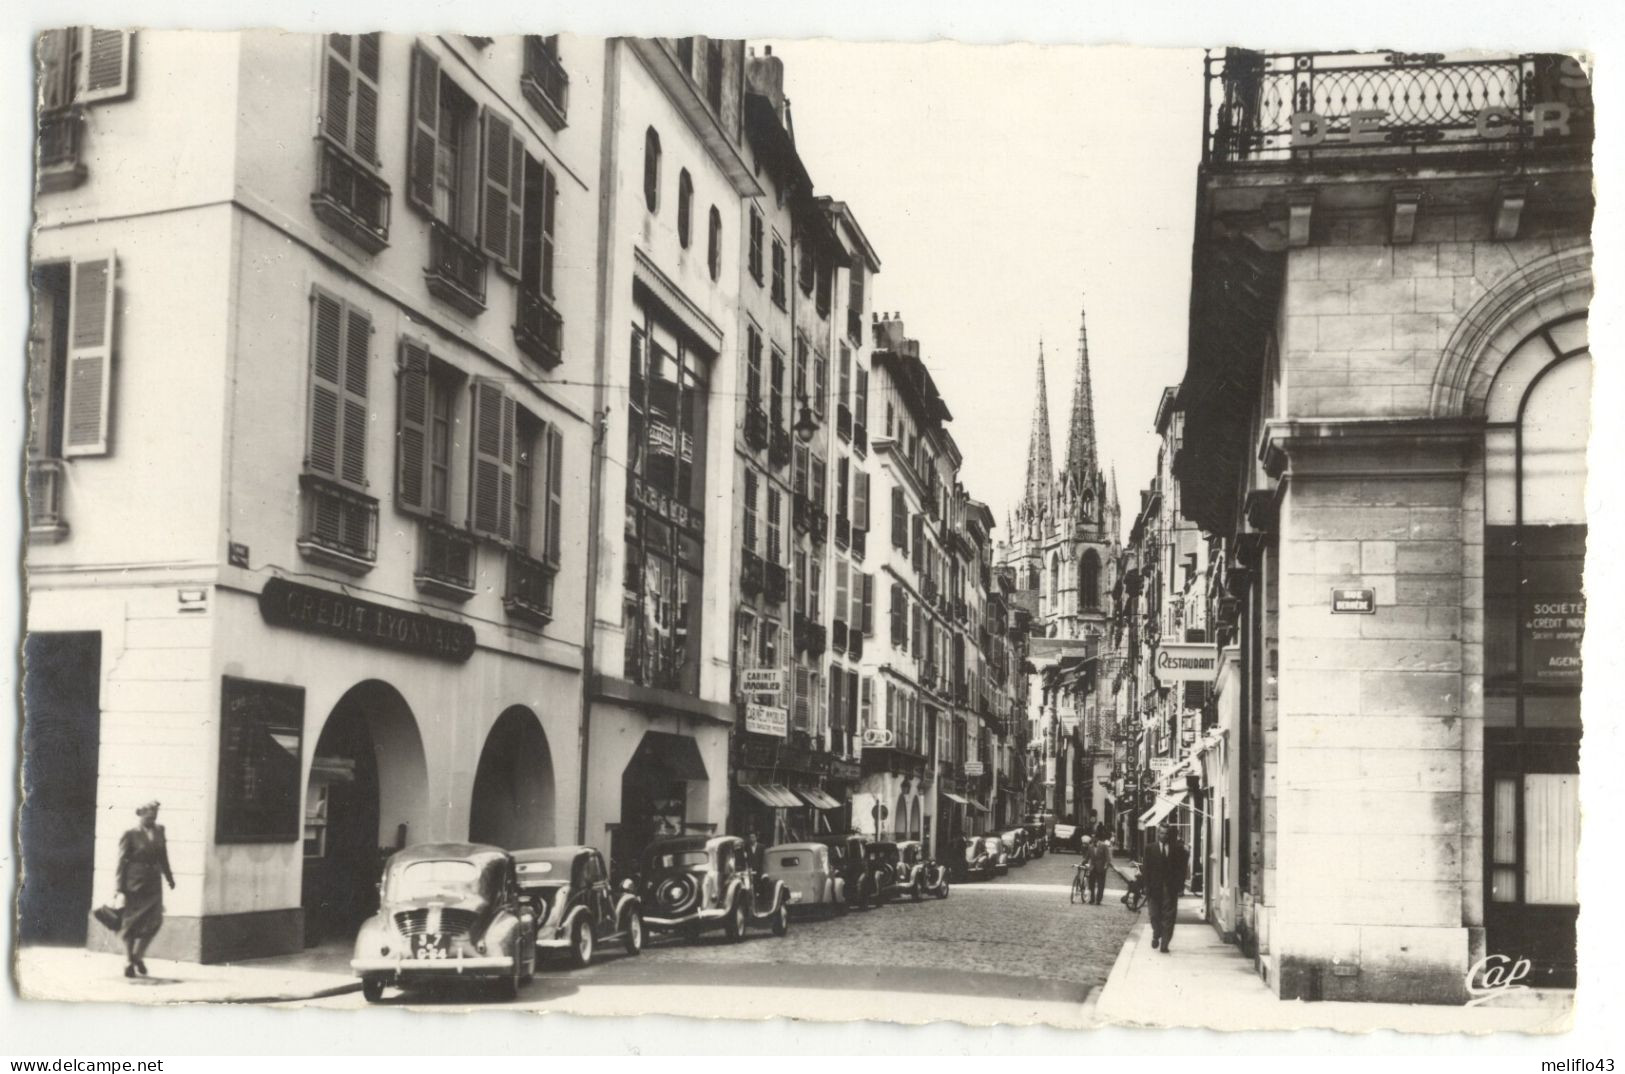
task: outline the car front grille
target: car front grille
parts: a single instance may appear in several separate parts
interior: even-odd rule
[[[478,915],[472,911],[456,909],[426,908],[397,912],[394,916],[397,929],[401,935],[408,937],[426,934],[435,934],[445,937],[455,937],[470,936],[478,921]]]

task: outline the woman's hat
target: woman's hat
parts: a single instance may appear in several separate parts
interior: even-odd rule
[[[157,800],[151,800],[136,808],[135,813],[139,815],[150,812],[158,812],[161,803]]]

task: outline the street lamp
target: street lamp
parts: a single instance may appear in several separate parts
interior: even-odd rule
[[[793,426],[793,430],[798,440],[804,445],[810,443],[818,428],[818,424],[814,416],[806,396],[804,394],[800,397],[799,406],[799,414]]]

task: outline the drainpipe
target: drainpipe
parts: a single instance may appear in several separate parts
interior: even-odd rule
[[[605,436],[607,429],[608,332],[612,259],[610,245],[613,228],[618,157],[616,150],[619,52],[624,45],[619,37],[605,41],[604,81],[605,91],[602,125],[599,185],[597,309],[594,358],[592,427],[583,629],[581,698],[578,733],[578,801],[576,839],[579,844],[588,844],[587,825],[590,735],[595,669],[595,633],[600,550],[604,532],[602,516]]]

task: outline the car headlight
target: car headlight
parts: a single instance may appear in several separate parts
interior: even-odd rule
[[[487,952],[487,947],[486,942],[482,939],[476,943],[476,949],[480,955],[485,955]]]
[[[387,943],[380,946],[380,956],[388,956],[390,953],[390,949]]]

